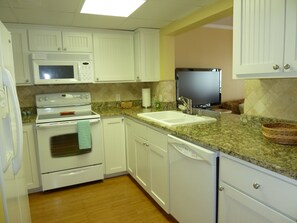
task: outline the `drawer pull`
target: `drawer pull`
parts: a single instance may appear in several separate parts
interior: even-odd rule
[[[279,68],[279,67],[276,63],[273,67],[274,70],[278,70]]]
[[[259,189],[260,188],[260,184],[256,183],[253,183],[254,190],[255,189]]]
[[[224,189],[224,187],[223,186],[219,186],[219,191],[223,191]]]
[[[286,70],[290,69],[290,65],[289,64],[285,64],[284,67],[285,71]]]

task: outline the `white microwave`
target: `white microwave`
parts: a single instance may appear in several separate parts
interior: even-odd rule
[[[32,66],[35,84],[70,84],[89,83],[93,83],[93,67],[92,54],[85,53],[87,54],[55,53],[47,53],[40,52],[36,53],[32,53]]]

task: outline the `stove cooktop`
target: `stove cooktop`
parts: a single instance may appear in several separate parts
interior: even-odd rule
[[[91,106],[91,96],[89,92],[65,92],[63,93],[58,93],[44,94],[36,95],[36,99],[37,115],[36,123],[62,122],[66,121],[77,120],[96,119],[100,118],[100,115],[92,111]]]

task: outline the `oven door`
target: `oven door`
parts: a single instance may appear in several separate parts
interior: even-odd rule
[[[103,148],[102,127],[99,119],[90,119],[91,148],[83,149],[79,149],[77,123],[77,121],[54,122],[48,123],[36,124],[38,144],[38,149],[41,173],[48,173],[57,171],[89,166],[103,163]]]

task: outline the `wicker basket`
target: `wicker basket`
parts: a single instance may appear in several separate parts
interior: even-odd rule
[[[121,102],[121,108],[127,109],[132,107],[132,102],[130,101],[126,102]]]
[[[284,123],[270,123],[268,124],[263,124],[262,127],[262,132],[263,134],[269,141],[280,144],[293,145],[297,144],[297,125]]]

